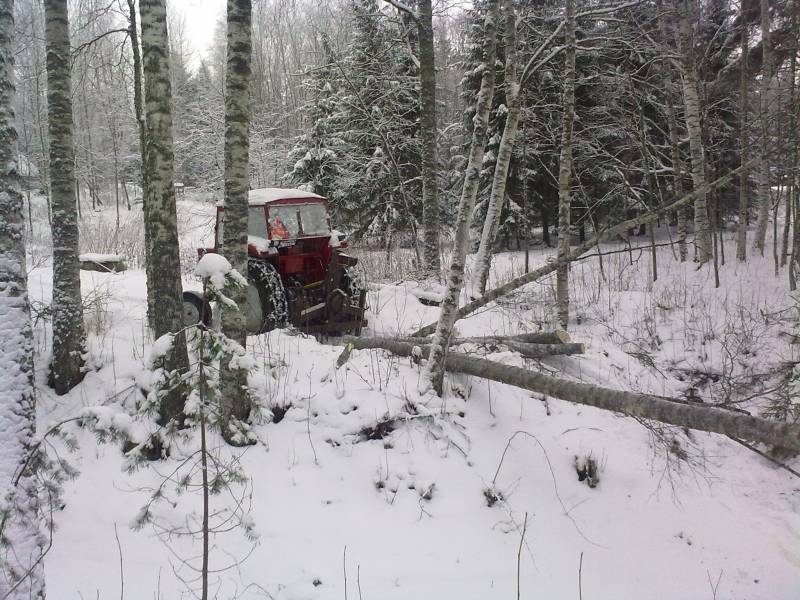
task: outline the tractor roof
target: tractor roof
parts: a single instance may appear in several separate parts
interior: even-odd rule
[[[304,200],[325,200],[322,196],[307,191],[296,189],[270,188],[263,188],[249,191],[249,206],[259,206],[269,204],[281,200],[289,200],[293,199]]]

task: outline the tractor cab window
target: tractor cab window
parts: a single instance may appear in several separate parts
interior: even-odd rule
[[[259,207],[250,207],[248,213],[248,236],[257,238],[266,239],[265,213],[264,206]]]
[[[267,233],[266,228],[264,206],[260,207],[250,207],[248,211],[248,238],[258,238],[262,240],[266,240]],[[225,215],[225,211],[217,211],[217,243],[220,248],[224,243]]]
[[[320,235],[326,235],[330,234],[327,212],[324,205],[320,204],[306,204],[298,207],[302,234],[307,236]]]
[[[269,209],[269,226],[272,240],[291,239],[298,237],[300,231],[297,213],[297,206],[284,205],[282,206],[271,206]]]
[[[292,239],[303,236],[321,236],[330,234],[327,212],[323,204],[300,204],[298,205],[282,205],[269,207],[269,226],[272,239]]]

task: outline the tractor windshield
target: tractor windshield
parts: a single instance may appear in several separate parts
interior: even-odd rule
[[[297,205],[287,205],[269,206],[269,226],[272,239],[291,239],[303,236],[317,236],[329,234],[329,229],[326,208],[321,204],[301,204]]]

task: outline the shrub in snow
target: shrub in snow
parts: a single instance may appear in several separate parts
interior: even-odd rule
[[[574,464],[579,481],[585,482],[591,488],[595,488],[598,484],[600,480],[599,475],[600,468],[596,460],[590,452],[589,454],[574,457]]]
[[[499,491],[494,485],[487,487],[483,490],[483,493],[487,506],[491,508],[497,503],[505,500],[504,496],[501,491]]]

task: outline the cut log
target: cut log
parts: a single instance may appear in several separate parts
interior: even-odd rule
[[[125,257],[117,255],[91,254],[84,254],[79,256],[80,270],[104,272],[121,272],[127,270],[127,266],[125,261]]]
[[[497,343],[503,345],[527,358],[542,358],[555,355],[566,355],[581,354],[585,353],[585,346],[581,343],[540,344],[528,343],[512,340],[504,340]]]
[[[510,337],[515,340],[528,343],[549,344],[566,344],[571,342],[571,337],[567,331],[558,329],[551,332],[541,332],[518,334]]]
[[[551,332],[539,332],[502,336],[497,335],[456,338],[450,342],[450,346],[462,343],[479,343],[500,342],[504,340],[535,344],[567,344],[571,343],[571,338],[567,331],[561,330],[555,330]],[[420,336],[399,338],[400,340],[416,344],[430,344],[431,338]]]
[[[517,352],[527,358],[541,358],[554,355],[565,355],[582,354],[586,351],[583,343],[530,343],[522,341],[514,337],[469,337],[450,339],[449,347],[465,344],[482,344],[501,345]],[[401,338],[397,340],[427,349],[431,342],[430,338],[415,337],[413,338]]]
[[[672,425],[729,436],[800,451],[800,427],[788,424],[688,401],[646,394],[616,390],[589,384],[569,381],[517,367],[504,365],[497,362],[456,353],[447,353],[445,366],[446,370],[491,380],[567,401],[616,412],[633,417],[653,420]],[[419,355],[418,346],[391,338],[347,338],[347,346],[337,362],[341,367],[353,349],[382,349],[401,356]]]

